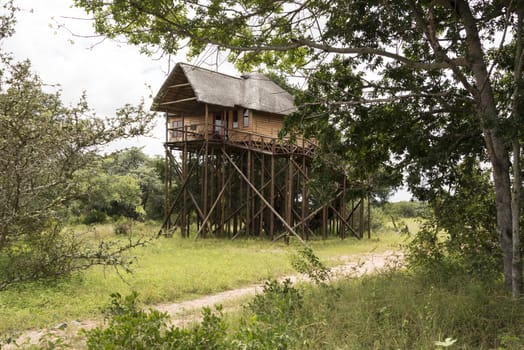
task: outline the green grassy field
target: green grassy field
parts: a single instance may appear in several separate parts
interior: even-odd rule
[[[209,239],[201,240],[174,238],[161,238],[146,247],[138,248],[130,253],[137,257],[133,274],[124,274],[123,279],[112,269],[94,268],[85,272],[53,282],[28,283],[0,292],[0,334],[7,334],[27,329],[51,326],[66,321],[100,317],[100,309],[107,304],[111,293],[118,292],[125,296],[134,290],[139,293],[141,302],[147,305],[165,302],[175,302],[225,290],[232,289],[284,275],[294,273],[290,263],[290,257],[296,251],[297,241],[288,246],[281,242],[273,243],[265,240],[239,239],[234,241]],[[326,241],[312,241],[311,243],[317,255],[329,265],[337,264],[339,258],[354,254],[359,254],[389,250],[398,250],[405,237],[391,232],[374,233],[371,239],[358,240],[351,238],[343,240],[333,238]],[[87,234],[92,239],[105,239],[113,237],[112,225],[102,225]],[[133,231],[151,235],[158,231],[158,227],[154,225],[136,224]],[[74,227],[75,230],[82,231],[83,227]]]
[[[181,330],[174,331],[164,327],[158,338],[153,338],[158,327],[154,317],[147,320],[145,316],[138,318],[134,312],[128,312],[123,319],[118,312],[118,320],[102,331],[92,333],[80,340],[92,345],[89,349],[96,350],[119,344],[125,349],[131,338],[134,343],[159,345],[177,341],[181,348],[200,348],[203,341],[208,345],[202,348],[229,349],[233,348],[266,349],[440,349],[477,349],[518,350],[524,349],[524,298],[515,299],[503,288],[502,280],[493,276],[475,275],[448,262],[434,265],[426,269],[420,268],[394,269],[358,278],[340,279],[329,285],[305,283],[299,283],[292,286],[274,281],[267,284],[263,292],[232,305],[226,305],[226,315],[214,310],[214,317],[205,318]],[[332,264],[340,257],[371,251],[394,249],[404,239],[400,235],[382,234],[371,240],[357,241],[330,240],[323,242],[313,242],[316,253]],[[292,254],[294,247],[275,246],[274,251],[287,250],[284,255]],[[259,246],[260,242],[244,242],[248,245]],[[140,324],[140,329],[127,327],[131,324]],[[241,303],[242,307],[230,307]],[[238,243],[223,244],[232,246]]]

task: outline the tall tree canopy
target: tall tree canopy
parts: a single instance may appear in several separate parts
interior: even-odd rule
[[[188,44],[193,56],[212,46],[227,53],[240,69],[263,66],[311,78],[306,92],[298,99],[300,110],[295,116],[304,124],[321,125],[324,133],[336,126],[339,137],[353,138],[362,155],[372,156],[367,167],[376,167],[377,163],[402,164],[422,171],[422,176],[412,177],[412,184],[439,180],[439,174],[450,174],[450,166],[470,156],[485,157],[491,165],[495,196],[497,229],[503,254],[506,286],[518,294],[522,288],[519,232],[520,136],[522,124],[523,2],[515,0],[386,0],[322,0],[300,1],[248,0],[215,0],[201,1],[75,0],[76,5],[93,14],[97,32],[112,38],[123,36],[146,52],[160,49],[167,53],[175,53]],[[515,182],[512,201],[512,177]]]

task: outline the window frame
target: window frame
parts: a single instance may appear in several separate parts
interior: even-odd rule
[[[249,109],[245,109],[243,115],[243,126],[244,128],[248,128],[249,126],[250,112]]]
[[[237,129],[239,127],[238,122],[238,110],[235,110],[231,113],[233,113],[232,118],[232,127],[233,129]]]
[[[183,135],[183,129],[184,125],[183,124],[183,120],[179,119],[175,119],[173,120],[172,121],[172,137],[175,138],[182,137]]]

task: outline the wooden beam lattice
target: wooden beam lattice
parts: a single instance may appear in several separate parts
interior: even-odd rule
[[[195,163],[191,169],[188,174],[184,179],[180,166],[172,154],[169,151],[169,158],[174,167],[176,173],[182,181],[183,187],[182,185],[182,190],[184,189],[188,182],[191,174],[192,174],[193,170],[197,166],[198,162]],[[200,218],[203,220],[205,216],[203,212],[198,203],[191,192],[187,192],[196,209],[198,213]],[[171,207],[169,211],[168,218],[172,213],[176,205],[177,201],[173,201],[173,205]],[[165,227],[168,221],[166,217],[159,233],[159,236]],[[197,154],[200,155],[205,145],[203,145]],[[180,195],[183,191],[180,191],[177,196],[177,199],[179,199]]]
[[[316,235],[311,224],[314,217],[321,219],[322,237],[326,238],[329,233],[337,233],[344,239],[346,230],[359,239],[363,237],[363,226],[362,198],[355,207],[353,199],[350,211],[343,199],[346,190],[345,178],[340,189],[328,201],[313,207],[309,196],[314,199],[323,194],[317,186],[311,186],[310,175],[311,153],[306,153],[304,139],[300,145],[247,133],[243,142],[232,142],[225,138],[216,139],[204,133],[200,139],[191,139],[183,138],[183,142],[166,142],[166,176],[168,167],[173,168],[168,173],[174,175],[178,185],[176,195],[165,216],[159,235],[170,227],[181,228],[181,233],[184,238],[196,218],[197,231],[195,239],[208,235],[226,237],[233,239],[242,234],[249,236],[266,236],[273,240],[286,239],[291,235],[302,241]],[[213,117],[205,105],[206,122],[211,126]],[[361,221],[360,229],[355,230],[353,224],[355,213],[359,214],[356,219]],[[199,186],[189,180],[195,180],[195,169],[198,169]],[[166,177],[166,194],[172,186]],[[175,213],[177,205],[181,205],[181,212]],[[183,153],[179,159],[174,149]],[[368,202],[368,221],[370,211]],[[368,224],[368,237],[370,228]]]
[[[347,221],[340,213],[331,203],[326,204],[337,216],[352,233],[357,239],[361,239],[362,236],[355,232],[351,226]],[[301,172],[304,179],[308,181],[309,183],[309,179],[308,175],[304,172],[305,171],[298,166],[297,165],[297,169]],[[321,194],[319,189],[313,186],[311,188],[316,191],[319,195]],[[332,201],[344,193],[340,191],[339,192],[331,201]],[[293,158],[289,158],[291,162],[296,164],[296,163]],[[362,226],[362,222],[361,220],[361,225],[359,226]],[[341,199],[344,200],[344,198]]]
[[[285,226],[289,233],[293,234],[300,242],[305,243],[302,239],[286,221],[270,203],[264,198],[253,184],[249,180],[243,172],[238,167],[230,156],[223,150],[222,151],[225,157],[233,167],[235,169],[248,185],[266,205],[273,213],[283,224]]]
[[[231,172],[227,181],[222,187],[221,191],[220,192],[216,198],[205,218],[204,217],[202,225],[200,228],[195,237],[195,241],[197,239],[202,232],[203,228],[207,224],[209,219],[213,213],[217,205],[220,201],[232,177],[232,173]]]

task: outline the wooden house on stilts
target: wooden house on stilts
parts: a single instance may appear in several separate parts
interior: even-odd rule
[[[322,190],[310,187],[308,183],[311,163],[316,144],[304,139],[283,139],[278,137],[285,116],[295,110],[292,96],[264,75],[255,73],[235,77],[178,62],[155,97],[152,110],[165,112],[165,219],[160,234],[170,234],[179,229],[182,237],[188,237],[191,229],[197,231],[197,236],[229,237],[248,236],[267,237],[274,240],[292,235],[305,239],[317,234],[325,238],[330,232],[343,238],[347,233],[363,238],[369,213],[365,215],[364,199],[346,203],[344,199],[345,179],[334,199],[322,204],[317,199]]]

